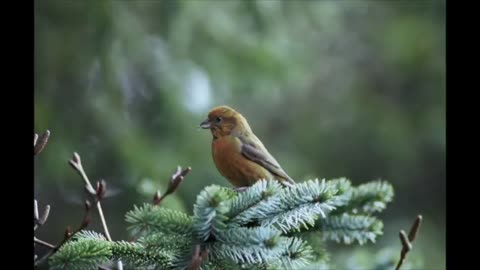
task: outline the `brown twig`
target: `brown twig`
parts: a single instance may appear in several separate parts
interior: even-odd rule
[[[402,229],[399,234],[402,245],[402,251],[401,249],[400,259],[396,267],[396,270],[400,270],[400,269],[404,262],[407,254],[413,247],[412,243],[415,239],[419,230],[422,220],[423,219],[421,215],[418,215],[415,221],[410,230],[408,238],[406,234]]]
[[[50,210],[50,206],[48,204],[45,208],[44,211],[40,217],[39,215],[38,204],[37,200],[34,200],[34,231],[40,226],[44,225],[44,224],[48,218]],[[34,245],[35,247],[35,243],[54,249],[56,247],[55,246],[47,242],[41,240],[34,237]],[[34,260],[36,266],[37,264],[37,258],[38,258],[36,254],[34,254]]]
[[[175,192],[184,179],[185,176],[192,170],[190,166],[184,169],[183,170],[181,166],[177,166],[175,172],[171,175],[169,180],[168,185],[166,192],[162,195],[160,191],[158,190],[156,191],[153,199],[152,204],[157,206],[169,195]],[[143,230],[141,230],[135,234],[130,240],[132,242],[136,240],[143,232]]]
[[[87,227],[90,222],[91,210],[91,203],[87,200],[85,204],[86,209],[85,214],[81,222],[79,227],[73,233],[68,226],[65,232],[63,240],[59,244],[55,245],[51,244],[47,242],[34,237],[34,243],[42,245],[47,247],[51,249],[43,256],[39,260],[37,255],[34,253],[34,267],[39,265],[56,252],[72,237],[78,232],[82,230]],[[48,218],[50,211],[50,205],[46,206],[41,216],[39,214],[38,204],[37,200],[34,200],[34,231],[40,226],[44,224]],[[40,138],[38,134],[34,134],[34,155],[36,155],[42,151],[46,145],[50,136],[50,132],[48,129]],[[90,192],[92,189],[97,195],[95,198],[95,204],[104,196],[106,186],[103,180],[102,183],[97,183],[97,190],[93,190],[90,185]],[[74,164],[78,166],[77,162]],[[81,169],[81,162],[79,167]]]
[[[191,171],[191,167],[186,167],[188,168],[183,169],[179,166],[177,166],[177,168],[175,172],[171,175],[166,192],[162,195],[161,195],[160,191],[157,191],[154,197],[153,202],[154,205],[158,205],[162,202],[164,198],[173,193],[176,191],[186,175]]]
[[[97,208],[106,237],[109,241],[112,241],[106,222],[100,202],[100,198],[101,199],[105,193],[103,192],[106,188],[105,181],[102,180],[101,183],[97,183],[97,189],[94,189],[89,180],[86,174],[82,165],[80,156],[75,152],[72,159],[68,162],[76,172],[77,171],[85,183],[85,187],[87,191],[90,195],[95,194],[97,198],[96,203]]]
[[[187,268],[189,270],[196,270],[200,269],[200,267],[203,261],[206,261],[208,257],[208,250],[206,249],[201,249],[200,245],[197,244],[192,255],[192,258]]]
[[[52,245],[51,250],[47,253],[41,258],[36,261],[35,262],[35,267],[39,265],[49,257],[53,255],[55,253],[71,238],[77,233],[79,232],[88,226],[90,222],[91,210],[92,210],[91,203],[87,200],[86,199],[85,206],[85,210],[86,210],[83,218],[78,228],[74,231],[70,230],[72,229],[68,225],[64,233],[64,237],[62,241],[58,244],[55,246]]]
[[[34,156],[40,153],[45,147],[47,143],[50,136],[50,132],[49,130],[45,130],[47,131],[42,135],[39,138],[39,135],[35,133],[34,136]]]
[[[196,270],[200,268],[202,261],[201,250],[200,245],[197,244],[195,247],[192,257],[192,259],[190,262],[190,263],[187,268],[189,270]]]
[[[38,244],[42,245],[51,249],[54,249],[55,247],[56,246],[45,241],[39,239],[35,237],[34,238],[34,242]]]
[[[34,200],[34,230],[35,230],[39,227],[37,226],[42,226],[47,220],[49,215],[50,209],[50,205],[46,205],[44,211],[40,217],[39,215],[38,204],[37,200]]]
[[[47,220],[49,215],[50,209],[50,205],[46,206],[41,216],[39,215],[38,202],[34,198],[34,232],[40,226],[42,226]],[[50,131],[46,129],[46,132],[40,137],[36,132],[34,135],[34,156],[40,153],[45,147],[47,143],[50,136]],[[53,245],[44,241],[37,239],[34,235],[34,248],[36,243],[48,247],[52,249]],[[34,262],[37,263],[38,255],[34,254]],[[35,249],[34,252],[35,253]]]
[[[95,204],[97,208],[100,218],[105,235],[108,241],[112,241],[107,225],[101,205],[100,201],[103,199],[106,193],[106,181],[102,180],[96,183],[96,188],[94,189],[89,180],[84,170],[81,160],[80,156],[75,152],[72,159],[68,162],[76,172],[77,171],[83,180],[85,184],[85,189],[87,193],[95,197]],[[117,266],[119,270],[123,270],[123,265],[121,261],[117,261]]]
[[[38,204],[37,200],[33,200],[33,228],[34,232],[38,227],[39,226],[41,226],[47,222],[48,216],[50,213],[50,205],[45,206],[45,208],[43,211],[42,216],[39,216],[38,205]]]
[[[101,206],[100,200],[103,199],[106,193],[106,182],[102,180],[96,183],[96,189],[93,188],[82,166],[80,156],[75,152],[73,158],[68,162],[80,175],[84,181],[86,193],[94,197],[94,206],[97,206],[99,214],[106,238],[110,241],[112,241]],[[63,240],[58,245],[54,245],[34,237],[34,245],[35,243],[51,248],[42,258],[38,259],[38,255],[34,254],[34,266],[38,266],[57,251],[71,238],[77,233],[87,227],[91,220],[91,216],[92,204],[86,199],[85,205],[86,209],[85,214],[80,225],[73,233],[69,226],[65,231]],[[35,199],[34,202],[34,230],[45,223],[48,217],[50,209],[50,205],[47,205],[41,217],[39,216],[38,203]],[[40,153],[46,145],[50,136],[50,131],[48,130],[41,136],[35,133],[34,136],[34,156]],[[120,270],[124,269],[121,261],[117,261],[117,268]],[[109,269],[109,268],[98,266],[98,269]]]

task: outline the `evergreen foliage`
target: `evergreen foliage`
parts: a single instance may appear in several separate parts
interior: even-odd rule
[[[327,263],[328,255],[323,248],[323,241],[330,240],[347,244],[374,242],[378,236],[382,234],[383,223],[373,215],[384,210],[386,206],[393,198],[393,187],[385,182],[377,181],[353,187],[347,179],[341,178],[328,181],[316,179],[297,184],[292,187],[282,187],[278,182],[261,180],[243,192],[236,192],[228,188],[212,185],[205,188],[197,197],[192,217],[178,211],[147,204],[135,208],[126,214],[126,220],[129,224],[128,230],[134,235],[140,236],[136,242],[117,241],[111,242],[95,232],[83,231],[64,245],[49,260],[53,269],[67,268],[71,269],[94,269],[99,264],[118,259],[136,269],[186,269],[191,261],[195,247],[199,245],[203,253],[201,269],[298,269],[314,263]]]

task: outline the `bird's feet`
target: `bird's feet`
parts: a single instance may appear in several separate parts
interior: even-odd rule
[[[248,186],[243,186],[245,187],[238,187],[234,188],[234,191],[238,192],[242,192],[247,190],[248,188]]]

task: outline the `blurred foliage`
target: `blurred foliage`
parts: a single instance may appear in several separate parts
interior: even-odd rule
[[[216,170],[211,159],[209,133],[197,128],[210,107],[221,104],[231,105],[245,115],[257,135],[289,174],[298,181],[314,178],[334,178],[345,176],[357,184],[380,177],[393,183],[397,196],[385,215],[385,234],[372,254],[384,246],[400,247],[398,231],[409,226],[411,218],[420,213],[426,218],[413,252],[425,254],[425,267],[429,269],[445,269],[445,0],[403,1],[131,1],[76,1],[44,0],[35,2],[35,131],[40,133],[48,128],[53,132],[49,145],[35,160],[35,194],[40,204],[52,203],[52,213],[47,226],[39,230],[39,236],[54,242],[61,239],[65,226],[76,224],[81,220],[83,183],[66,163],[74,151],[78,152],[92,181],[105,179],[113,195],[103,203],[113,239],[126,239],[124,215],[133,205],[152,200],[155,190],[165,191],[168,178],[177,165],[193,167],[175,196],[170,196],[162,203],[167,207],[191,212],[195,196],[207,184],[229,185]],[[333,254],[331,261],[341,260]],[[351,252],[352,248],[337,253]]]

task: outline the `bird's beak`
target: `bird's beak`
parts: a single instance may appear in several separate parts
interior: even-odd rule
[[[210,123],[209,119],[204,120],[200,125],[200,128],[206,129],[210,129],[211,127],[211,121]]]

